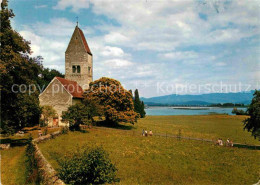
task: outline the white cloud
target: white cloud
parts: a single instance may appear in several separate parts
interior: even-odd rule
[[[89,1],[87,0],[60,0],[57,5],[53,7],[53,9],[64,10],[67,8],[71,7],[73,12],[77,12],[81,9],[85,9],[89,8]]]
[[[242,42],[248,44],[247,39],[252,37],[256,38],[252,45],[257,45],[260,31],[259,3],[255,1],[214,1],[209,0],[195,1],[188,0],[182,1],[177,0],[163,1],[120,1],[108,0],[104,1],[86,0],[77,0],[73,1],[59,0],[55,9],[72,11],[77,13],[84,9],[94,14],[103,16],[94,16],[94,25],[90,27],[81,27],[85,34],[94,58],[94,79],[104,76],[108,76],[119,80],[123,83],[132,88],[135,83],[144,81],[153,85],[160,81],[166,81],[181,84],[186,82],[197,83],[212,83],[222,79],[237,79],[239,75],[243,78],[259,79],[259,68],[256,69],[259,46],[252,49],[243,47]],[[32,41],[32,48],[35,55],[40,54],[45,58],[44,65],[64,71],[64,52],[75,27],[75,23],[63,18],[54,18],[48,23],[39,22],[22,30],[27,31],[25,38]],[[140,91],[147,96],[154,95],[154,90],[150,88]],[[251,55],[252,51],[257,51],[255,55]],[[182,62],[167,62],[178,60]],[[202,13],[204,18],[199,17]]]
[[[47,39],[29,31],[20,31],[20,33],[25,39],[30,41],[31,43],[31,48],[33,52],[32,55],[34,57],[39,55],[43,56],[44,60],[44,65],[47,67],[55,65],[53,64],[58,64],[62,61],[64,57],[62,54],[64,51],[66,47],[66,43],[63,43],[49,39]]]
[[[34,7],[35,9],[46,8],[48,6],[46,5],[35,5]]]
[[[259,35],[259,5],[255,2],[247,1],[243,3],[231,0],[228,4],[224,1],[213,2],[209,1],[205,1],[205,3],[199,3],[199,1],[192,1],[188,0],[182,1],[161,1],[163,2],[151,1],[147,2],[134,0],[126,2],[120,1],[115,2],[108,0],[106,1],[90,1],[93,5],[93,11],[97,14],[102,14],[117,21],[122,27],[112,27],[108,24],[108,29],[109,33],[105,36],[105,42],[112,43],[121,46],[131,47],[135,49],[142,50],[170,51],[180,47],[196,46],[214,44],[227,44],[241,41],[241,39],[250,37],[255,35]],[[204,13],[207,20],[200,19],[199,13]],[[252,29],[248,30],[248,24]]]
[[[37,34],[44,36],[63,37],[70,37],[72,34],[76,25],[74,22],[72,22],[65,18],[59,17],[61,18],[52,18],[49,23],[39,22],[35,22],[37,23],[25,29],[30,29],[34,30]]]
[[[219,62],[215,64],[215,66],[222,67],[228,65],[224,62]]]
[[[192,51],[186,51],[182,52],[172,52],[161,54],[159,54],[159,58],[160,57],[168,59],[178,60],[189,59],[194,59],[198,58],[198,54],[196,52]]]
[[[112,32],[104,36],[105,41],[109,43],[119,44],[125,42],[129,40],[126,36],[120,33],[114,32]]]
[[[102,57],[103,56],[110,57],[124,57],[122,56],[126,55],[122,49],[117,47],[105,46],[104,51],[101,52]]]
[[[68,44],[70,37],[73,33],[74,25],[65,18],[54,18],[56,19],[51,19],[49,24],[45,23],[39,22],[30,27],[25,25],[19,32],[25,39],[31,42],[31,50],[33,51],[32,56],[34,57],[40,55],[44,58],[43,63],[44,67],[52,68],[56,69],[64,73],[64,65],[65,60],[64,53]]]
[[[105,63],[106,67],[117,68],[121,68],[128,67],[133,65],[133,63],[129,61],[121,59],[110,59],[112,60],[108,60],[104,61],[104,65]]]

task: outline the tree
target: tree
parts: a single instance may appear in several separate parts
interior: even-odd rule
[[[144,109],[144,103],[140,100],[139,95],[138,89],[136,89],[134,93],[135,94],[134,99],[134,106],[135,112],[139,113],[141,118],[144,118],[146,113]]]
[[[244,110],[240,110],[236,108],[233,108],[232,113],[238,115],[247,115],[245,111]]]
[[[141,111],[140,112],[141,108],[141,101],[140,101],[138,89],[137,88],[134,92],[134,108],[137,113],[140,113]]]
[[[19,33],[12,29],[10,22],[10,19],[15,16],[12,10],[8,9],[8,0],[3,0],[1,4],[0,17],[1,21],[0,36],[1,43],[0,50],[0,79],[1,101],[1,133],[14,133],[15,130],[20,129],[26,126],[38,125],[41,111],[40,109],[38,96],[40,92],[36,85],[45,86],[50,82],[54,76],[62,76],[62,74],[55,70],[43,69],[42,62],[43,58],[40,56],[34,58],[30,57],[31,52],[30,43],[24,39]]]
[[[60,177],[65,183],[74,185],[81,184],[105,184],[110,183],[119,182],[119,180],[116,176],[116,172],[117,170],[115,166],[109,158],[108,153],[104,151],[104,149],[100,147],[97,147],[92,149],[86,149],[82,151],[73,153],[71,156],[66,156],[66,158],[60,161],[60,165],[59,174]]]
[[[101,111],[99,105],[98,105],[94,102],[85,100],[83,103],[80,103],[70,106],[67,111],[63,112],[62,116],[62,120],[65,122],[69,123],[69,126],[71,130],[78,130],[81,123],[82,124],[86,124],[88,125],[93,123],[94,121],[94,117],[97,116],[101,116]]]
[[[41,70],[42,65],[40,63],[39,57],[33,58],[30,57],[31,50],[28,41],[24,40],[20,34],[13,30],[10,23],[10,19],[14,17],[13,11],[8,9],[8,0],[3,0],[1,4],[0,17],[1,21],[0,36],[1,43],[0,54],[0,78],[1,86],[0,84],[1,94],[1,130],[3,133],[7,132],[13,132],[17,129],[34,124],[38,124],[39,120],[40,112],[39,102],[38,97],[39,93],[36,89],[33,94],[29,93],[34,89],[28,85],[36,83]],[[22,89],[17,87],[24,87]]]
[[[71,130],[79,130],[80,128],[80,124],[88,124],[89,120],[89,114],[84,104],[78,103],[77,104],[70,106],[67,111],[63,112],[62,115],[62,121],[69,123],[69,126]]]
[[[250,131],[256,140],[257,137],[260,141],[260,91],[256,90],[254,93],[254,96],[247,110],[247,113],[250,117],[244,120],[244,129],[246,129],[249,133]]]
[[[145,110],[143,109],[145,109],[144,102],[142,100],[141,107],[141,114],[140,112],[141,118],[144,118],[146,114]]]
[[[60,77],[64,78],[64,75],[58,71],[54,69],[44,68],[42,68],[41,73],[39,76],[39,80],[38,84],[39,84],[42,90],[43,91],[51,81],[54,77]]]
[[[84,96],[85,101],[93,101],[97,103],[99,105],[106,120],[106,123],[111,124],[116,124],[120,122],[129,122],[133,124],[137,121],[138,115],[138,114],[134,112],[134,107],[131,93],[123,88],[120,82],[116,80],[104,77],[100,78],[100,79],[90,83],[89,88],[85,93]]]
[[[129,91],[129,92],[131,95],[133,99],[133,94],[131,88]]]
[[[46,126],[48,123],[49,119],[56,116],[57,114],[56,110],[52,108],[54,107],[47,105],[46,105],[42,107],[42,111],[43,121],[44,125],[42,126]]]

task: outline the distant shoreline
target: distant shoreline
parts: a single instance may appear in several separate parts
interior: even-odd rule
[[[224,107],[218,106],[169,106],[158,105],[154,106],[146,106],[145,109],[155,107],[166,107],[174,109],[182,109],[197,110],[205,110],[219,108],[247,108],[247,106],[242,106],[228,107],[222,106]]]
[[[145,109],[146,108],[155,107],[166,107],[176,109],[197,109],[195,110],[200,109],[204,109],[219,108],[246,108],[249,106],[200,106],[202,105],[198,106],[190,105],[191,106],[187,105],[181,106],[182,105],[177,106],[176,104],[176,106],[170,105],[146,105]]]
[[[179,109],[192,110],[208,110],[214,107],[170,107],[173,109]],[[215,107],[213,108],[217,108],[219,107]]]

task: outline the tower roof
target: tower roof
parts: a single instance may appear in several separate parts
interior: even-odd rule
[[[79,32],[84,45],[84,47],[87,53],[91,55],[92,55],[92,54],[86,40],[83,32],[77,25],[75,29],[78,29]]]
[[[68,48],[72,48],[70,46],[75,44],[76,43],[71,40],[75,40],[72,38],[76,38],[77,40],[77,37],[80,37],[80,42],[82,43],[82,47],[88,54],[92,56],[92,54],[87,42],[83,32],[77,25],[74,30],[73,34],[68,45],[65,53],[70,49]]]

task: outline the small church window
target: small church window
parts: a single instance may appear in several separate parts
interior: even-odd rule
[[[91,75],[91,67],[88,67],[88,74]]]
[[[80,73],[81,72],[80,65],[73,65],[72,68],[72,72],[75,73]]]
[[[77,66],[77,73],[80,73],[80,66]]]
[[[72,72],[75,73],[76,73],[76,66],[72,66]]]

